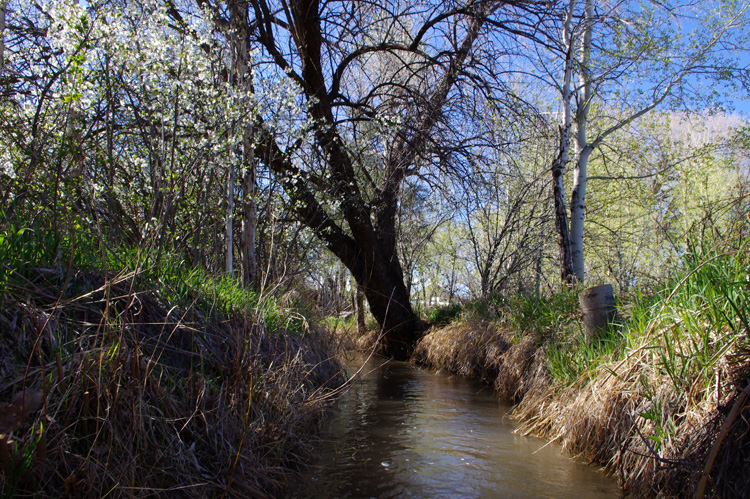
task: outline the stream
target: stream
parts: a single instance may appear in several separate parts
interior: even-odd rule
[[[497,399],[491,388],[459,377],[437,374],[405,363],[372,358],[364,366],[329,414],[320,444],[319,456],[309,469],[303,486],[289,496],[296,498],[392,498],[408,497],[431,498],[614,498],[620,495],[615,480],[592,467],[562,454],[560,447],[540,439],[513,434],[514,421],[504,416],[511,408]],[[364,358],[355,358],[349,366],[350,375],[362,365]]]

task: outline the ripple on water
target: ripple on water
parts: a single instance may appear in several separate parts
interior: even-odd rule
[[[512,434],[513,424],[503,417],[509,407],[498,402],[488,388],[465,380],[427,372],[404,363],[371,360],[363,379],[354,383],[332,412],[320,451],[320,458],[311,468],[304,486],[292,492],[289,497],[312,498],[426,497],[435,498],[513,498],[544,497],[567,498],[607,498],[620,496],[614,480],[581,463],[563,456],[558,447],[538,439]]]

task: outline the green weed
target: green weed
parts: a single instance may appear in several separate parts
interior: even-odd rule
[[[446,305],[433,308],[427,312],[427,318],[430,324],[438,326],[447,325],[459,317],[463,309],[461,305],[455,302],[454,304]]]

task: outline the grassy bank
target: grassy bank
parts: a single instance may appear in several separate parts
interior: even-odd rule
[[[452,323],[432,329],[418,345],[413,359],[434,368],[491,382],[503,398],[517,402],[512,415],[520,421],[520,432],[537,434],[558,442],[568,451],[601,464],[617,476],[625,491],[638,496],[693,497],[750,497],[750,432],[749,417],[750,349],[747,305],[750,294],[748,245],[744,237],[707,241],[690,247],[675,278],[651,295],[619,297],[620,322],[594,340],[586,340],[582,333],[576,294],[569,291],[552,297],[524,298],[474,304],[463,311]]]
[[[0,459],[3,496],[82,497],[124,496],[205,497],[272,497],[284,488],[307,454],[325,404],[323,392],[341,382],[340,366],[332,358],[328,337],[314,328],[300,315],[276,298],[254,294],[230,279],[217,280],[163,256],[157,265],[137,250],[114,253],[50,239],[48,234],[5,226],[0,242],[0,397]]]

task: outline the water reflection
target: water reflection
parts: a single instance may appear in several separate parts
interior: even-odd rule
[[[364,369],[364,374],[340,400],[324,437],[319,462],[312,466],[305,488],[293,492],[292,497],[325,498],[389,498],[394,497],[465,498],[524,497],[584,498],[615,497],[619,495],[614,481],[593,469],[561,455],[559,448],[541,440],[512,434],[512,422],[502,418],[509,407],[498,402],[489,388],[460,379],[431,373],[404,363],[372,360]]]

